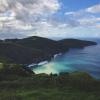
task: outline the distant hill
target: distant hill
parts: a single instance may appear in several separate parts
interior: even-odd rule
[[[82,48],[86,46],[96,45],[97,43],[96,42],[88,41],[81,40],[75,39],[64,39],[57,42],[61,42],[59,43],[63,44],[63,46],[65,46],[69,48]]]
[[[58,41],[56,41],[46,38],[34,36],[32,37],[30,37],[22,39],[15,39],[17,40],[13,39],[7,39],[4,41],[17,44],[21,45],[25,47],[27,47],[33,50],[36,49],[43,52],[50,54],[53,54],[58,53],[64,51],[64,48],[66,52],[68,48],[61,45],[60,45]]]
[[[60,52],[64,52],[68,51],[69,48],[82,48],[86,46],[95,45],[97,44],[95,42],[87,41],[72,39],[66,39],[58,41],[50,40],[52,39],[45,38],[34,36],[30,37],[21,39],[12,39],[0,40],[0,62],[15,63],[20,64],[24,64],[37,63],[43,60],[45,60],[49,59],[55,54]]]

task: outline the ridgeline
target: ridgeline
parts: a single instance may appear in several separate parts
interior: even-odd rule
[[[56,41],[46,38],[34,36],[30,37],[21,39],[10,39],[0,40],[0,62],[5,63],[5,62],[8,63],[22,64],[26,64],[37,63],[44,60],[50,60],[53,55],[59,53],[67,52],[69,49],[70,48],[84,48],[86,46],[95,45],[98,43],[90,41],[86,41],[74,39],[65,39],[58,41]]]

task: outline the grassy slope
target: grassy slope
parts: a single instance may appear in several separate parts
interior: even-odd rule
[[[2,78],[2,80],[0,80],[0,96],[0,100],[100,100],[100,81],[95,80],[90,76],[86,73],[83,73],[77,72],[69,74],[67,73],[61,73],[59,76],[50,74],[49,76],[45,74],[41,74],[37,75],[33,74],[26,70],[24,70],[22,66],[16,65],[9,66],[9,65],[1,65],[0,74],[0,79]]]
[[[88,91],[82,90],[69,86],[60,87],[58,86],[59,87],[55,86],[55,87],[49,85],[48,87],[35,86],[35,84],[32,84],[32,81],[25,79],[25,80],[23,79],[19,81],[8,81],[0,82],[0,100],[100,100],[100,91],[95,90],[93,91]]]
[[[97,93],[96,91],[92,92],[87,92],[83,91],[75,90],[72,88],[67,87],[63,88],[62,89],[60,88],[36,88],[38,89],[34,88],[30,89],[26,88],[22,89],[24,88],[10,89],[10,90],[8,89],[0,90],[0,100],[100,100],[99,92]]]

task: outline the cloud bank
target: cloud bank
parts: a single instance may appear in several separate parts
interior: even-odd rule
[[[23,33],[25,31],[29,33],[30,31],[30,34],[32,30],[34,33],[37,29],[39,25],[40,28],[42,24],[43,25],[45,26],[46,23],[43,23],[43,20],[46,20],[47,17],[50,16],[56,12],[60,9],[60,5],[58,1],[59,0],[0,0],[0,30],[2,34],[5,33],[9,32],[8,34],[12,33],[21,32]]]
[[[21,38],[26,36],[35,35],[50,37],[51,36],[72,36],[70,35],[79,36],[80,35],[84,36],[84,33],[78,34],[80,28],[87,30],[86,28],[90,29],[93,28],[99,30],[100,28],[100,16],[95,16],[100,13],[100,4],[95,5],[75,12],[73,11],[69,12],[65,12],[63,16],[56,16],[54,15],[60,12],[62,8],[61,6],[62,6],[61,2],[58,1],[60,0],[0,0],[0,38],[4,38],[9,37],[14,38],[18,37]],[[99,33],[96,34],[100,35]]]

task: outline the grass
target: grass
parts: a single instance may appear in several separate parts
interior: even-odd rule
[[[28,79],[24,79],[12,81],[4,81],[0,82],[0,100],[100,100],[100,91],[96,91],[96,90],[91,91],[81,90],[76,87],[71,86],[73,85],[67,86],[67,85],[62,87],[58,86],[52,86],[54,85],[50,86],[52,85],[44,86],[46,85],[41,86],[37,84],[32,84],[34,83],[33,80],[31,80],[27,78]]]
[[[0,100],[100,100],[100,98],[99,93],[91,92],[86,92],[88,93],[80,91],[71,89],[69,88],[63,88],[65,89],[57,88],[39,88],[35,89],[37,88],[33,89],[35,88],[30,89],[26,88],[28,89],[23,88],[25,89],[20,88],[18,89],[14,90],[16,89],[7,90],[9,89],[0,90]]]
[[[58,76],[56,75],[52,75],[52,74],[48,76],[49,75],[44,74],[36,75],[29,72],[25,70],[23,70],[22,66],[16,65],[11,66],[11,64],[8,68],[8,65],[5,65],[4,69],[2,69],[2,63],[0,66],[0,79],[1,77],[0,84],[0,100],[100,100],[100,81],[94,79],[86,73],[79,72],[71,73],[73,74],[66,73],[62,73]]]
[[[4,68],[3,67],[3,64],[1,62],[0,64],[0,69]]]

